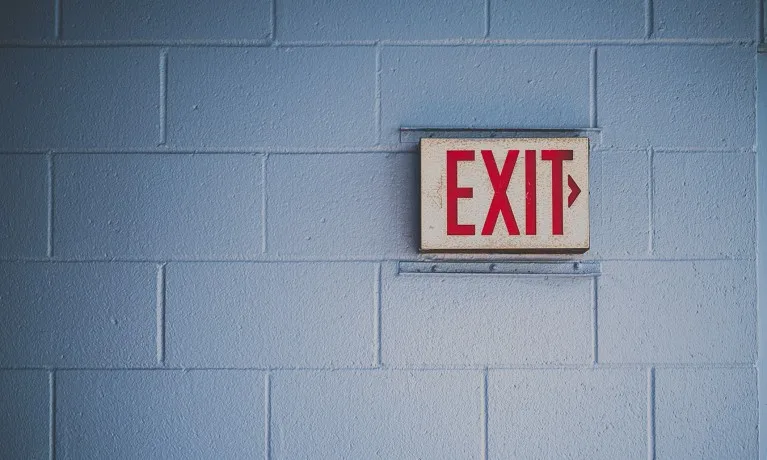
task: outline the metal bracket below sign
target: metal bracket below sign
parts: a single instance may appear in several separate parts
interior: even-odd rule
[[[501,128],[445,128],[423,127],[400,127],[400,143],[407,144],[418,144],[422,138],[556,138],[587,137],[593,151],[601,139],[601,128],[546,129],[523,129]]]
[[[595,277],[601,275],[601,263],[597,261],[512,262],[470,262],[466,261],[442,262],[416,262],[400,261],[398,265],[398,274],[491,274],[525,276],[540,276]]]

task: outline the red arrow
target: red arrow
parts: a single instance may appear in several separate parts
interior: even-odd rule
[[[568,185],[570,189],[570,193],[568,197],[568,208],[571,207],[574,202],[579,195],[581,191],[578,186],[570,175],[568,175]]]

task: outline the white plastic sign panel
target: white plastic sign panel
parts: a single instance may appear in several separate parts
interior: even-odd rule
[[[586,138],[449,139],[423,138],[421,142],[421,250],[427,252],[475,252],[582,253],[589,249],[589,191],[588,168],[589,144]]]

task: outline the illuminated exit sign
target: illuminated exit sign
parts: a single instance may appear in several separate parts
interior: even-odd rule
[[[423,138],[421,142],[421,251],[459,252],[464,251],[487,252],[499,251],[533,253],[582,253],[589,249],[589,195],[588,164],[589,146],[586,138],[450,139]]]

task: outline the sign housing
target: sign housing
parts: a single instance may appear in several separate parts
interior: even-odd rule
[[[588,138],[552,138],[466,139],[424,138],[421,142],[421,250],[427,252],[510,252],[533,253],[582,253],[589,249],[589,223]]]

